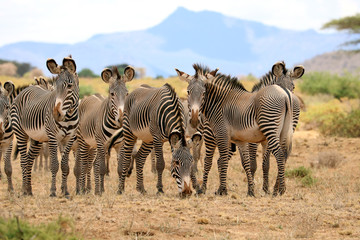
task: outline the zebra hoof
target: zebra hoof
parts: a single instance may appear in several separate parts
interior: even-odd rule
[[[120,188],[117,192],[118,195],[122,195],[123,194],[123,190],[120,190]]]
[[[201,189],[197,189],[196,194],[199,195],[204,195],[205,194],[205,190],[200,188]]]
[[[50,197],[56,197],[56,193],[52,192],[50,195]]]
[[[159,195],[163,195],[164,193],[165,192],[161,189],[159,189],[157,193],[158,197]]]
[[[227,191],[227,189],[225,188],[220,188],[215,192],[215,196],[216,195],[224,196],[228,194]]]
[[[249,191],[247,194],[248,197],[255,197],[255,195],[253,191]]]

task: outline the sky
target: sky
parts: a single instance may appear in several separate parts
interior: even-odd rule
[[[360,0],[180,0],[130,0],[126,1],[106,0],[63,0],[59,1],[39,0],[0,0],[0,46],[21,41],[36,41],[52,43],[75,43],[84,41],[97,34],[141,30],[157,25],[172,13],[179,7],[184,7],[193,11],[201,11],[206,10],[219,12],[225,15],[242,19],[252,20],[285,29],[302,30],[314,29],[321,32],[321,26],[330,20],[352,15],[360,12]]]

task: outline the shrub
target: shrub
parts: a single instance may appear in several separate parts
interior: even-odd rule
[[[345,98],[343,97],[352,98],[360,98],[360,85],[359,76],[356,76],[349,73],[345,73],[344,75],[340,76],[336,74],[331,74],[327,72],[314,72],[312,73],[308,73],[303,76],[302,80],[299,84],[300,90],[304,93],[311,95],[320,94],[328,94],[333,96],[338,99]]]
[[[289,177],[298,178],[296,177],[301,178],[302,178],[306,176],[311,174],[311,170],[304,167],[305,166],[301,166],[295,169],[289,170],[288,169],[285,173],[285,176]]]
[[[318,180],[311,176],[311,170],[302,166],[299,167],[291,170],[286,170],[285,172],[285,176],[299,179],[302,185],[302,186],[307,187],[314,185],[317,181]]]
[[[16,76],[17,72],[17,68],[15,64],[13,63],[10,62],[6,63],[0,64],[0,75],[9,76]]]
[[[81,87],[80,85],[79,94],[80,98],[84,98],[82,97],[87,96],[95,94],[95,92],[92,86],[90,85],[82,85]]]
[[[99,76],[95,74],[92,70],[88,68],[85,68],[81,70],[78,74],[79,77],[90,78],[95,78],[99,77]]]
[[[337,151],[329,150],[331,151],[327,151],[319,152],[318,156],[315,160],[315,161],[311,163],[311,166],[314,167],[320,167],[335,168],[339,166],[343,161],[344,160],[344,156],[338,152]]]

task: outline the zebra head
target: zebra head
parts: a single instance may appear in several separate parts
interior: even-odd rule
[[[79,96],[79,82],[78,77],[76,71],[76,65],[74,60],[70,57],[63,58],[63,65],[59,67],[54,59],[48,59],[46,65],[50,72],[57,75],[54,80],[54,90],[56,93],[55,98],[55,102],[53,112],[54,119],[58,122],[63,120],[67,112],[73,108],[73,106],[78,104]]]
[[[203,67],[198,64],[194,64],[193,66],[195,70],[195,75],[193,76],[190,75],[177,69],[175,69],[181,81],[182,80],[188,82],[187,92],[188,96],[189,119],[190,127],[197,128],[200,122],[200,108],[203,98],[205,91],[205,82],[206,74],[210,74],[215,76],[218,69],[210,72],[210,71],[207,67]]]
[[[187,196],[192,194],[191,185],[190,186],[191,178],[191,174],[193,163],[193,158],[188,147],[186,145],[185,137],[181,137],[181,134],[176,131],[170,134],[169,139],[172,151],[171,174],[173,178],[175,178],[178,188],[179,194],[183,197]]]
[[[11,95],[15,88],[13,83],[10,81],[8,81],[4,83],[4,87],[1,86],[1,82],[0,85],[0,139],[2,139],[5,132],[5,126],[8,125],[9,121],[10,121],[9,114],[9,96]]]
[[[127,66],[124,71],[124,75],[120,75],[120,73],[115,65],[112,70],[107,68],[102,71],[101,75],[102,79],[105,83],[109,83],[109,109],[110,109],[109,113],[112,118],[119,122],[119,126],[123,125],[122,124],[123,114],[124,109],[125,99],[128,94],[128,91],[126,87],[125,83],[130,81],[134,78],[135,74],[135,70],[131,66]]]
[[[278,62],[274,64],[272,68],[272,72],[276,77],[275,84],[276,84],[293,92],[295,86],[293,81],[299,78],[304,74],[305,70],[303,66],[301,65],[294,67],[293,71],[288,71],[285,66],[285,64],[282,60],[282,62]]]

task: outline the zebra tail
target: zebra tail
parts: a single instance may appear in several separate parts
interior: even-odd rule
[[[14,162],[16,160],[19,153],[19,151],[17,141],[16,141],[14,149],[13,160]]]
[[[292,103],[289,97],[288,99],[287,97],[285,114],[283,126],[280,137],[282,145],[283,150],[285,155],[285,159],[287,159],[289,156],[291,152],[292,148],[293,128],[293,116]]]

